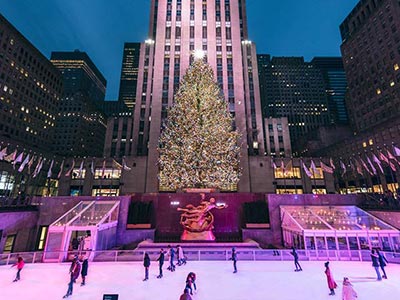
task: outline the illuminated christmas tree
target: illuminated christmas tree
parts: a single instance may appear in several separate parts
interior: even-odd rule
[[[212,68],[198,56],[183,78],[174,99],[174,104],[168,111],[168,118],[164,129],[160,137],[159,149],[160,187],[170,190],[175,190],[185,188],[216,188],[224,190],[236,185],[241,174],[239,164],[240,149],[238,145],[239,133],[232,129],[233,120],[230,114],[226,103],[217,82],[215,82]]]

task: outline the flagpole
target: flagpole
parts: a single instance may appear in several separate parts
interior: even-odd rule
[[[377,169],[377,175],[378,185],[379,191],[377,192],[382,193],[383,193],[383,189],[382,185],[379,171]],[[376,156],[375,153],[374,154],[372,147],[370,150],[373,154],[374,155]],[[381,172],[384,177],[385,173],[384,175],[384,169],[382,173],[382,170]],[[372,188],[373,190],[374,193],[374,188]],[[381,169],[379,168],[378,168],[379,170]],[[382,191],[381,189],[382,187]]]
[[[325,171],[323,170],[321,165],[322,159],[322,157],[320,157],[320,165],[321,173],[323,177],[324,183],[326,194],[328,194],[328,192],[326,180],[326,176],[325,176],[327,172],[323,172]]]
[[[388,158],[389,163],[388,164],[388,168],[389,166],[392,181],[391,183],[393,186],[396,182],[394,178],[394,176],[392,168],[390,164],[393,163],[390,160],[390,158]],[[384,144],[384,147],[386,151],[388,151],[387,146],[388,145]],[[387,183],[386,181],[387,189],[390,190]],[[394,192],[396,191],[391,191]],[[379,150],[379,147],[378,148]]]
[[[291,160],[292,170],[292,174],[295,191],[295,194],[297,194],[297,190],[296,177],[294,173],[295,170],[294,165],[293,157],[291,154]]]
[[[283,166],[282,170],[284,182],[284,186],[285,194],[287,194],[286,178],[286,174],[284,173],[286,173],[285,166],[285,162],[284,164],[283,159],[281,156],[281,162],[282,160],[281,166]]]

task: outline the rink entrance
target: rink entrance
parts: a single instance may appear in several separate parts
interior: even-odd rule
[[[94,251],[109,249],[116,245],[116,232],[118,221],[119,201],[82,201],[50,225],[43,257],[43,262],[60,262],[68,260],[75,255],[85,255],[92,259]]]

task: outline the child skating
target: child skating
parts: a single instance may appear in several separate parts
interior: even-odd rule
[[[16,263],[11,266],[12,267],[16,266],[17,267],[17,271],[16,278],[12,281],[15,282],[16,282],[20,280],[20,274],[23,268],[25,263],[24,262],[23,258],[20,256],[18,256],[17,261]]]

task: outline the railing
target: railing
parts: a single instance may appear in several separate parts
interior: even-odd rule
[[[152,260],[156,259],[159,254],[159,250],[107,250],[101,251],[79,252],[47,252],[46,255],[50,253],[52,257],[64,257],[63,262],[70,261],[76,255],[88,255],[93,262],[116,262],[139,261],[143,261],[144,252],[148,253]],[[351,261],[371,261],[370,251],[366,250],[298,250],[299,261]],[[293,260],[290,249],[280,250],[266,250],[262,249],[252,250],[247,250],[237,250],[238,259],[242,261],[289,261]],[[185,251],[185,255],[189,261],[227,261],[231,256],[231,250],[220,250],[206,249],[204,250],[189,250]],[[45,252],[25,252],[21,253],[0,254],[0,265],[7,265],[16,263],[18,256],[22,256],[26,263],[43,263]],[[383,252],[390,263],[396,263],[400,264],[400,253],[388,252]]]

